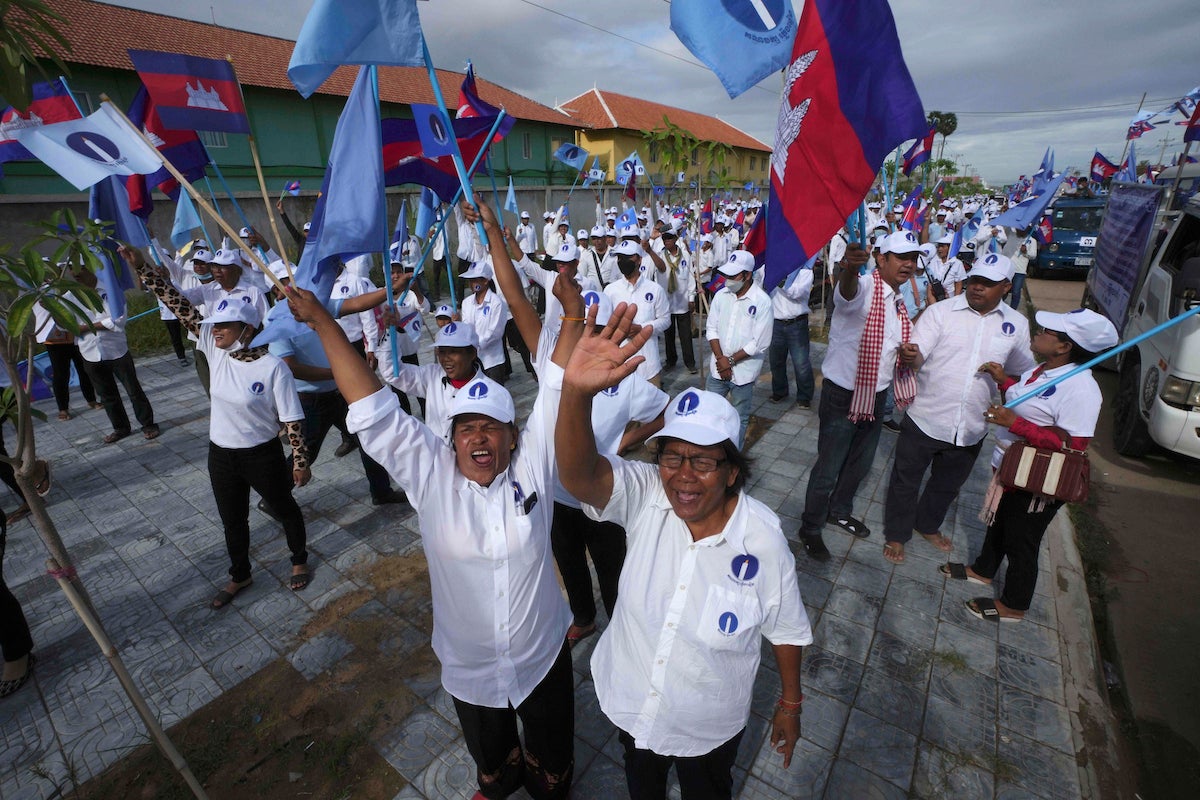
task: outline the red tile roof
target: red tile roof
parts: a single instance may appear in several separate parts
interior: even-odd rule
[[[561,103],[559,107],[583,125],[598,129],[654,130],[661,128],[664,114],[672,123],[689,131],[702,141],[715,141],[753,150],[770,152],[772,148],[731,125],[714,117],[612,92],[594,89]]]
[[[45,0],[46,4],[68,21],[60,28],[73,49],[65,62],[127,70],[133,69],[126,49],[149,49],[209,57],[232,56],[240,82],[244,85],[295,91],[286,74],[294,43],[283,39],[86,0]],[[577,127],[578,123],[558,111],[481,78],[476,81],[482,100],[503,108],[516,118]],[[424,68],[380,67],[380,97],[385,102],[401,104],[436,102]],[[357,68],[340,67],[320,89],[319,94],[349,96]],[[444,99],[453,106],[456,102],[463,74],[446,70],[437,70]]]

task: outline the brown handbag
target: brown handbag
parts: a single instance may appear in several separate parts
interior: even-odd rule
[[[1086,452],[1069,448],[1070,438],[1066,431],[1052,426],[1053,431],[1063,439],[1063,447],[1056,449],[1035,447],[1027,442],[1015,442],[1006,450],[996,477],[1000,485],[1008,489],[1022,490],[1048,500],[1059,500],[1070,504],[1087,500],[1090,484],[1090,462]]]

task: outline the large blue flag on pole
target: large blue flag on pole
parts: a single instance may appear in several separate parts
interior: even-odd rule
[[[415,228],[414,234],[424,242],[436,221],[436,209],[441,204],[437,194],[427,187],[422,187],[420,198],[418,203]]]
[[[105,297],[113,318],[125,315],[126,303],[124,292],[134,287],[134,280],[131,272],[117,254],[117,247],[123,243],[136,248],[148,247],[150,242],[142,223],[129,209],[128,195],[122,179],[116,176],[109,176],[92,185],[90,190],[88,215],[91,220],[108,223],[107,236],[101,243],[101,259],[105,266],[96,273],[98,287]]]
[[[371,64],[395,66],[420,66],[424,64],[422,43],[423,38],[415,0],[316,0],[304,22],[289,64],[288,76],[302,96],[309,97],[323,84],[338,66],[346,64]]]
[[[297,286],[312,291],[323,302],[329,300],[340,257],[381,251],[387,240],[381,129],[373,66],[361,69],[335,129],[330,156],[301,259],[295,274]],[[255,341],[257,345],[306,333],[307,327],[293,319],[285,303],[278,303],[268,315],[268,325]]]
[[[797,26],[791,0],[742,0],[736,3],[725,0],[674,0],[671,5],[670,27],[687,49],[714,72],[731,98],[736,97],[770,74],[788,66]]]

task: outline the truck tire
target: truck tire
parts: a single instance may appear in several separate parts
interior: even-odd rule
[[[1125,456],[1137,458],[1145,456],[1153,446],[1153,441],[1149,434],[1147,425],[1140,412],[1140,365],[1136,358],[1125,360],[1120,369],[1118,389],[1113,406],[1113,444],[1118,453]]]

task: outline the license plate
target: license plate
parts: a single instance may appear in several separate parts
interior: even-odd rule
[[[1076,257],[1074,260],[1074,264],[1077,266],[1091,266],[1093,263],[1093,257]]]
[[[1096,244],[1096,237],[1083,236],[1080,240],[1080,245],[1086,247],[1094,247]]]

